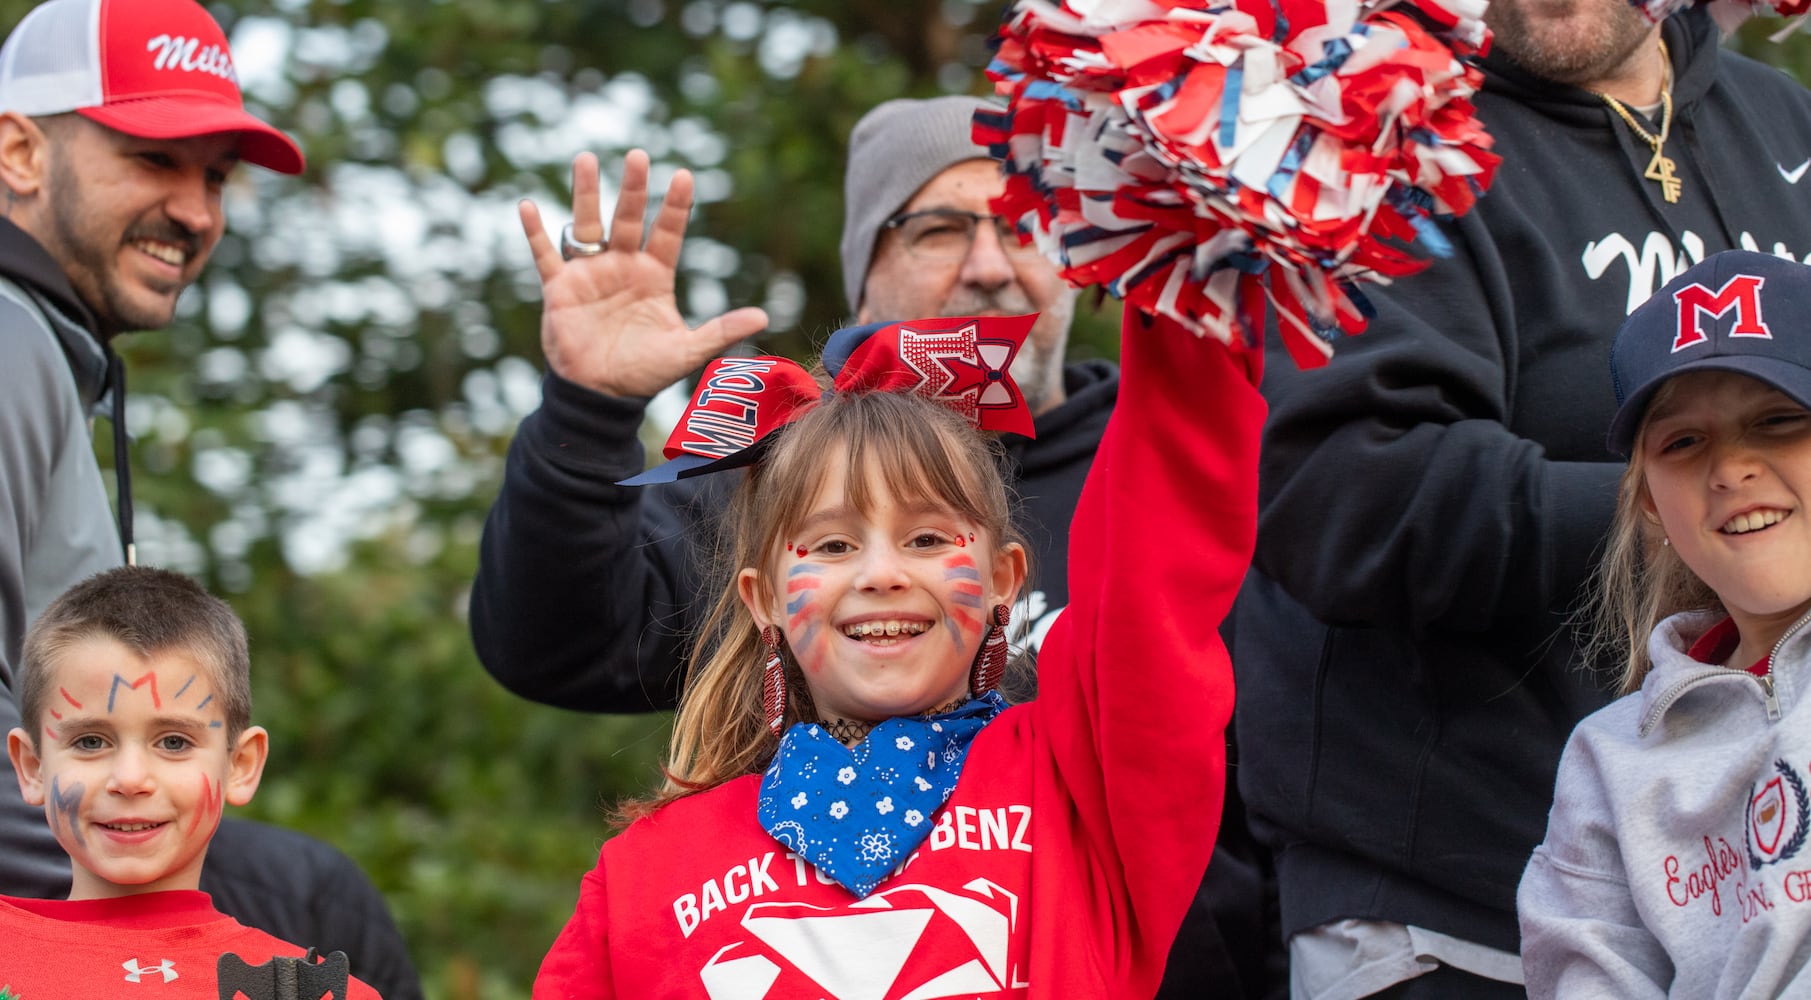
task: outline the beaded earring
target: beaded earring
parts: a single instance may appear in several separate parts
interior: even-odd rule
[[[786,704],[786,682],[783,659],[780,651],[781,633],[777,627],[771,625],[762,629],[760,638],[765,655],[763,671],[762,702],[765,723],[768,730],[777,738],[782,730]]]
[[[992,627],[971,670],[970,689],[975,696],[981,696],[997,687],[1004,675],[1008,652],[1006,633],[1010,617],[1010,607],[1003,604],[996,604],[992,609]]]

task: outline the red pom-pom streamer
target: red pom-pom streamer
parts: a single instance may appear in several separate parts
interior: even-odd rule
[[[1674,13],[1693,6],[1706,6],[1724,34],[1732,33],[1752,15],[1775,15],[1796,19],[1770,37],[1775,42],[1781,41],[1793,31],[1803,26],[1811,9],[1811,0],[1628,0],[1652,22],[1658,23]]]
[[[1072,284],[1101,284],[1128,304],[1197,334],[1253,347],[1261,337],[1266,303],[1272,307],[1292,356],[1303,366],[1324,363],[1335,331],[1362,331],[1367,307],[1355,284],[1413,273],[1447,246],[1431,219],[1466,212],[1491,181],[1498,161],[1469,101],[1482,75],[1460,58],[1481,53],[1489,43],[1480,0],[1416,0],[1418,15],[1379,0],[1135,0],[1018,0],[1003,29],[991,75],[1010,104],[1003,112],[978,112],[973,136],[1005,161],[1008,183],[994,210],[1021,223]]]

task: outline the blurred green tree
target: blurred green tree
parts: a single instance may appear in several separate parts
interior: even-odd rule
[[[553,227],[563,222],[571,156],[589,149],[604,159],[607,191],[622,151],[646,147],[664,173],[683,166],[699,174],[700,204],[682,268],[681,302],[700,319],[735,304],[764,304],[775,321],[761,348],[803,357],[845,317],[837,266],[844,137],[862,111],[888,97],[984,90],[985,39],[999,10],[990,0],[755,2],[748,0],[248,0],[208,5],[230,35],[249,105],[302,141],[310,170],[298,180],[244,170],[228,189],[229,234],[171,327],[122,341],[132,379],[131,428],[141,559],[196,574],[235,604],[254,638],[257,718],[273,732],[273,766],[250,814],[333,840],[362,862],[392,903],[432,997],[523,997],[607,831],[605,806],[655,784],[666,718],[583,716],[521,702],[490,681],[472,655],[463,614],[479,535],[514,424],[538,399],[538,289],[514,215],[518,198],[535,198]],[[1095,351],[1112,350],[1112,317],[1094,320]],[[17,22],[31,0],[0,0],[0,25]]]
[[[774,321],[761,349],[803,357],[847,316],[837,269],[844,139],[861,112],[888,97],[987,90],[981,70],[1001,4],[985,0],[247,0],[209,4],[229,34],[252,107],[301,139],[311,166],[299,180],[246,170],[229,189],[229,233],[172,327],[125,341],[133,389],[131,424],[142,559],[195,574],[232,600],[253,634],[258,719],[273,732],[273,766],[250,814],[332,839],[364,864],[392,903],[432,997],[523,997],[607,831],[604,806],[654,784],[665,718],[580,716],[522,702],[492,683],[472,656],[463,616],[478,536],[513,425],[538,399],[538,292],[512,206],[529,196],[559,225],[572,155],[591,149],[605,160],[606,194],[621,151],[648,148],[659,170],[694,169],[701,199],[682,266],[680,301],[698,319],[738,304],[763,304]],[[1778,20],[1750,24],[1734,44],[1805,79],[1811,43],[1766,41]],[[1112,303],[1079,321],[1077,354],[1113,354],[1118,312]],[[0,24],[14,24],[31,0],[0,0]]]

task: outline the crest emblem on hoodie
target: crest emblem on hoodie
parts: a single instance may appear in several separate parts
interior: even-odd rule
[[[1750,867],[1754,870],[1792,858],[1804,847],[1811,822],[1811,797],[1801,776],[1784,760],[1775,760],[1774,775],[1759,782],[1758,787],[1752,790],[1746,811],[1745,831]]]

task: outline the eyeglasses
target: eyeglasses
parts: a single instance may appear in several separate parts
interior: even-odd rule
[[[985,220],[991,222],[1003,251],[1011,256],[1036,256],[1039,252],[1035,244],[1022,244],[1015,223],[1001,216],[950,209],[930,209],[895,215],[883,224],[883,229],[897,230],[905,249],[915,257],[934,260],[960,260],[967,256],[973,244],[978,226]]]

